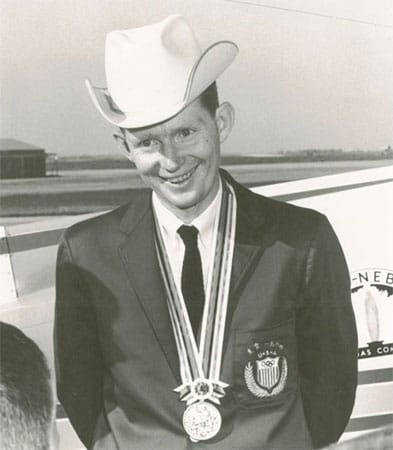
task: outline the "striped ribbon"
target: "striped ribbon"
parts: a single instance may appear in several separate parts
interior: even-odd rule
[[[167,294],[167,301],[179,357],[182,385],[174,390],[179,393],[181,401],[186,401],[188,405],[201,400],[209,400],[218,404],[225,393],[223,389],[229,385],[219,380],[221,368],[224,335],[233,257],[236,226],[236,198],[232,187],[224,181],[223,186],[223,193],[216,238],[213,266],[207,287],[207,292],[203,315],[199,344],[198,347],[191,325],[184,299],[181,291],[177,289],[173,276],[158,222],[155,216],[155,240],[158,259]]]

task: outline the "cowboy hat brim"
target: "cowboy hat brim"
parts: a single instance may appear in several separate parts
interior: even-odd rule
[[[189,76],[186,90],[182,101],[158,109],[151,105],[145,110],[141,111],[121,111],[119,107],[114,102],[107,88],[101,88],[93,86],[89,79],[86,79],[86,86],[94,104],[105,119],[114,125],[121,128],[138,128],[155,124],[166,120],[174,116],[194,100],[219,77],[222,72],[232,63],[238,52],[238,47],[233,42],[227,41],[219,41],[209,47],[203,52],[194,65]]]

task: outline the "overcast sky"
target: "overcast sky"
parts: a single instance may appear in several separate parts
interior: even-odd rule
[[[91,102],[83,84],[86,77],[98,84],[105,84],[104,65],[104,45],[106,33],[115,29],[127,29],[159,21],[173,13],[183,14],[195,30],[203,47],[221,39],[233,40],[240,48],[239,56],[219,80],[220,97],[233,103],[236,110],[236,125],[231,137],[224,147],[228,152],[248,153],[270,153],[285,150],[311,148],[376,149],[393,145],[393,0],[253,0],[247,1],[198,0],[0,0],[0,138],[15,138],[60,154],[107,154],[117,151],[111,137],[113,128],[103,120]]]

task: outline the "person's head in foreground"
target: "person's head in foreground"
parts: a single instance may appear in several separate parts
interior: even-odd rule
[[[106,45],[106,72],[108,84],[108,91],[92,87],[88,80],[87,86],[95,104],[106,119],[121,130],[114,136],[128,158],[134,163],[144,181],[170,210],[186,222],[200,214],[213,200],[219,188],[220,145],[228,136],[234,123],[234,110],[229,102],[219,103],[215,79],[230,65],[237,53],[237,47],[230,41],[217,42],[202,53],[189,24],[181,16],[170,16],[166,20],[152,26],[109,33]],[[152,45],[146,46],[146,35]]]
[[[43,353],[35,343],[17,328],[4,322],[0,322],[0,450],[47,450],[56,448],[56,438],[54,416],[54,402],[49,369]]]

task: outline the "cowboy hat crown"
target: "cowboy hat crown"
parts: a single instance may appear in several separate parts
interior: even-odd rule
[[[178,113],[201,94],[232,62],[238,51],[237,46],[231,41],[219,41],[202,51],[191,28],[185,19],[179,15],[172,15],[161,22],[144,27],[126,30],[112,31],[107,36],[106,42],[105,63],[107,88],[94,87],[89,80],[85,80],[88,90],[95,105],[106,120],[115,125],[124,128],[136,128],[150,125],[166,120]]]

